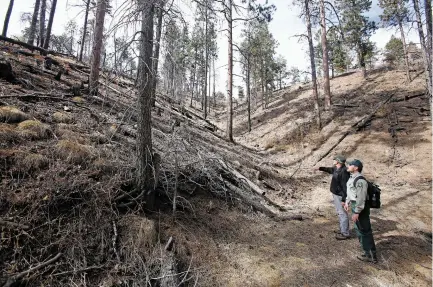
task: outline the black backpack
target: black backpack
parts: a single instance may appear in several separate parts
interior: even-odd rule
[[[379,208],[381,207],[381,203],[380,198],[381,190],[378,185],[365,179],[365,177],[361,176],[355,178],[353,185],[356,186],[356,184],[359,179],[363,179],[367,181],[368,186],[367,190],[367,194],[366,205],[367,203],[370,208]]]

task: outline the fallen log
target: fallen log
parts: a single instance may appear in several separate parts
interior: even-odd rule
[[[253,196],[247,194],[246,192],[232,184],[227,181],[224,181],[226,187],[234,194],[240,197],[242,201],[248,205],[252,206],[254,209],[272,218],[276,217],[277,215],[276,213],[264,205],[260,203],[258,199]]]
[[[422,92],[417,92],[413,94],[406,95],[402,97],[396,98],[391,100],[391,102],[398,102],[407,101],[411,99],[412,99],[426,95],[426,92],[424,91]]]
[[[350,108],[359,107],[359,105],[342,104],[341,104],[333,104],[333,106],[339,107]]]
[[[27,43],[23,42],[13,39],[6,37],[0,35],[0,40],[3,41],[13,44],[21,46],[28,49],[32,51],[34,50],[38,51],[42,54],[45,55],[49,54],[63,56],[69,56],[62,53],[60,53],[53,51],[44,49],[40,47],[34,46]]]
[[[255,194],[261,198],[268,204],[280,210],[285,210],[284,207],[283,207],[272,201],[272,200],[265,196],[265,191],[261,189],[261,188],[244,176],[239,172],[233,168],[232,168],[221,160],[219,160],[220,163],[226,171],[232,174],[238,181],[242,182],[248,186]]]

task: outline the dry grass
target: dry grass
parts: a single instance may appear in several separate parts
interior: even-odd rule
[[[18,124],[17,129],[20,136],[25,138],[33,140],[44,139],[48,138],[50,134],[50,129],[48,125],[44,124],[39,121],[35,120],[26,120]]]
[[[0,142],[3,143],[10,143],[18,141],[19,137],[16,131],[14,126],[9,124],[0,123]]]
[[[3,106],[1,107],[0,108],[0,122],[11,123],[18,123],[26,120],[30,118],[29,115],[26,114],[15,107],[11,106]]]
[[[80,103],[84,103],[85,101],[85,99],[81,97],[80,97],[76,96],[78,97],[73,97],[72,100],[73,102]]]
[[[56,149],[59,157],[71,163],[82,164],[90,161],[94,154],[94,150],[93,147],[68,140],[61,140],[56,144]]]
[[[62,112],[55,112],[52,116],[54,122],[59,123],[64,123],[69,124],[74,122],[74,119],[72,115]]]
[[[22,172],[31,173],[39,171],[39,170],[47,168],[49,164],[49,162],[48,158],[43,155],[39,154],[31,153],[20,153],[17,158],[16,166],[17,164],[17,166]]]
[[[77,142],[84,145],[89,144],[89,140],[82,135],[81,133],[73,131],[74,126],[68,124],[62,123],[61,123],[57,125],[55,133],[60,139],[65,140],[76,142]]]

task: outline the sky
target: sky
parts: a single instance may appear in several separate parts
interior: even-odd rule
[[[300,12],[299,8],[291,4],[292,1],[282,0],[268,0],[270,4],[274,4],[277,8],[269,25],[270,31],[279,44],[276,52],[287,60],[288,67],[297,67],[302,71],[306,71],[309,66],[309,62],[306,51],[308,47],[305,41],[299,42],[295,35],[305,33],[306,28],[303,22],[298,16]],[[75,20],[80,28],[84,18],[83,8],[74,7],[74,4],[82,3],[82,0],[58,0],[56,12],[54,20],[53,29],[53,34],[62,34],[65,24],[70,20]],[[224,30],[226,27],[223,20],[218,27],[220,31],[218,34],[218,59],[216,63],[217,70],[216,91],[226,92],[228,52],[228,45],[226,32]],[[15,0],[15,3],[8,29],[8,37],[20,35],[24,26],[20,21],[20,15],[24,12],[33,12],[34,0]],[[400,36],[395,29],[389,29],[379,28],[371,39],[376,44],[379,49],[383,49],[385,45],[391,37],[391,35]],[[194,8],[192,1],[184,0],[174,0],[174,4],[180,8],[186,21],[192,23],[193,19]],[[372,20],[379,21],[379,16],[381,13],[381,9],[378,5],[378,0],[373,0],[372,8],[366,15]],[[241,42],[241,31],[243,27],[243,23],[239,22],[234,24],[234,32],[233,39],[235,43]],[[0,27],[3,27],[3,20],[6,13],[9,0],[0,0],[2,4],[0,6]],[[407,42],[419,43],[415,29],[406,29]],[[115,12],[117,7],[127,0],[110,0]],[[242,85],[243,81],[241,78],[234,76],[234,86]],[[111,27],[115,24],[116,20],[109,17],[106,22]],[[240,67],[235,63],[234,74],[240,74]],[[258,0],[258,3],[263,2],[266,0]],[[234,57],[239,57],[236,53]],[[236,89],[234,92],[236,96]]]

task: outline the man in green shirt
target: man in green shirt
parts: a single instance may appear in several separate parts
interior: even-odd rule
[[[364,252],[359,256],[356,257],[361,261],[377,263],[376,247],[373,236],[370,219],[370,208],[367,203],[367,196],[368,182],[364,179],[360,179],[356,180],[356,178],[362,176],[363,163],[359,160],[356,159],[348,163],[347,169],[351,175],[347,183],[347,196],[344,210],[349,211],[349,207],[352,212],[352,219],[355,225],[355,229],[362,248]],[[356,181],[356,187],[355,184],[355,179]]]

